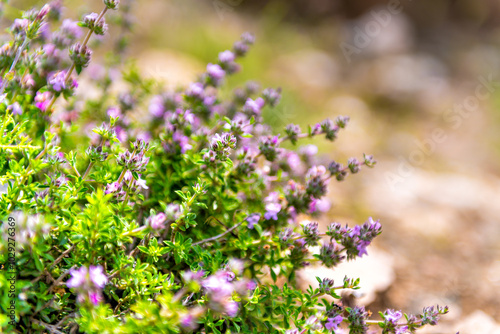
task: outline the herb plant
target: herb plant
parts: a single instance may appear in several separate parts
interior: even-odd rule
[[[263,110],[274,108],[280,101],[280,89],[268,88],[261,91],[254,82],[224,98],[220,91],[226,77],[240,70],[237,60],[247,54],[255,37],[245,32],[230,50],[221,52],[192,85],[171,92],[153,80],[144,78],[135,67],[122,59],[127,40],[119,37],[106,67],[90,69],[92,40],[109,38],[106,17],[111,14],[114,24],[126,34],[130,23],[130,4],[112,0],[105,0],[100,14],[90,13],[78,22],[62,18],[60,0],[26,12],[8,28],[11,39],[1,46],[0,127],[0,212],[2,236],[0,243],[0,309],[0,327],[6,333],[366,333],[378,327],[383,333],[411,333],[425,325],[434,325],[448,307],[427,307],[417,316],[390,309],[369,320],[370,312],[361,306],[345,307],[340,302],[340,289],[358,289],[359,279],[346,278],[341,282],[318,276],[319,288],[298,289],[296,271],[315,264],[331,267],[367,254],[367,247],[382,230],[380,222],[370,218],[355,227],[333,222],[323,231],[317,222],[305,220],[322,214],[328,182],[337,182],[376,163],[371,155],[349,159],[344,165],[334,161],[325,166],[318,164],[310,145],[293,151],[302,139],[320,136],[333,142],[350,119],[340,116],[303,129],[291,123],[278,135],[263,120]],[[89,71],[91,83],[79,84],[79,73]],[[99,93],[91,97],[79,93],[91,87]],[[121,91],[114,90],[113,81],[124,81]]]

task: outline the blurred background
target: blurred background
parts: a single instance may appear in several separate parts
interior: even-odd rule
[[[342,182],[331,182],[329,194],[332,207],[322,222],[362,223],[370,216],[381,220],[384,231],[369,251],[369,256],[334,271],[331,276],[359,276],[364,289],[355,295],[374,313],[389,307],[417,313],[425,306],[434,304],[449,305],[451,310],[440,326],[425,329],[421,333],[500,333],[500,2],[493,0],[303,0],[205,0],[143,0],[128,2],[132,6],[130,44],[127,52],[146,75],[163,81],[172,87],[188,83],[245,31],[253,32],[258,40],[242,63],[243,71],[231,78],[227,84],[231,89],[253,78],[264,86],[283,87],[282,105],[264,115],[279,133],[287,123],[313,124],[325,118],[346,115],[352,117],[349,126],[333,144],[322,140],[305,142],[318,145],[320,154],[344,164],[349,157],[362,157],[363,153],[374,154],[378,162],[374,169],[366,169]],[[100,1],[69,1],[67,16],[77,20],[84,12],[101,10]],[[318,268],[309,268],[301,274],[305,282],[325,269]],[[26,8],[41,1],[9,1],[12,8]],[[97,52],[95,62],[105,56]]]

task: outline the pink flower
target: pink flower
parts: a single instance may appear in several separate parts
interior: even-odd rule
[[[223,63],[229,63],[235,60],[235,55],[232,51],[228,50],[221,52],[218,57],[220,62]]]
[[[206,68],[207,70],[207,74],[213,79],[217,81],[223,79],[225,75],[225,71],[217,64],[213,64],[209,63]]]
[[[260,98],[253,100],[250,98],[247,99],[243,108],[243,110],[246,112],[250,112],[259,115],[265,103],[264,99]]]
[[[71,277],[66,283],[66,285],[70,288],[77,288],[81,287],[85,283],[87,276],[87,267],[83,266],[76,270],[71,268],[70,273]]]
[[[35,97],[35,106],[44,112],[46,111],[50,103],[51,97],[51,93],[47,91],[43,93],[41,93],[38,91]]]
[[[337,330],[339,324],[343,321],[343,317],[340,315],[338,315],[332,318],[328,318],[328,319],[325,325],[326,329],[331,330]]]
[[[90,266],[89,269],[89,275],[90,279],[94,284],[96,286],[102,289],[107,284],[108,280],[106,275],[104,274],[103,269],[101,266]]]
[[[159,213],[151,218],[150,222],[150,226],[154,229],[156,230],[165,228],[165,223],[167,219],[167,216],[162,212]]]

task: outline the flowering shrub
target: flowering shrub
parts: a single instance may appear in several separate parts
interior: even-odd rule
[[[334,161],[325,166],[318,164],[313,147],[306,146],[296,151],[284,148],[296,146],[301,139],[322,136],[333,142],[350,119],[341,116],[309,127],[306,131],[291,123],[280,136],[263,122],[263,109],[276,107],[280,99],[280,89],[259,90],[253,82],[223,100],[218,89],[229,75],[241,70],[236,61],[247,53],[255,38],[247,33],[229,50],[223,51],[198,79],[183,90],[167,91],[150,79],[143,78],[133,66],[126,66],[121,77],[127,88],[117,93],[112,89],[119,57],[99,74],[92,73],[92,84],[100,90],[96,97],[84,98],[78,94],[78,75],[88,67],[93,53],[89,44],[93,35],[107,35],[106,15],[119,7],[119,0],[105,0],[102,13],[85,15],[80,22],[61,20],[61,2],[55,1],[39,10],[29,10],[9,28],[12,39],[1,46],[0,61],[2,70],[0,118],[0,183],[4,185],[0,203],[2,233],[0,262],[15,272],[13,276],[3,269],[0,274],[0,325],[6,333],[184,333],[193,331],[207,333],[367,333],[370,325],[381,327],[383,333],[410,333],[427,324],[434,325],[447,308],[425,307],[421,315],[410,315],[391,309],[380,313],[380,320],[369,320],[370,312],[359,306],[342,306],[338,290],[358,288],[359,279],[346,278],[338,283],[326,277],[318,278],[319,288],[297,289],[296,270],[318,263],[328,267],[365,255],[372,240],[381,233],[381,224],[371,218],[353,227],[332,222],[324,232],[317,223],[304,219],[319,215],[324,208],[328,181],[339,180],[375,164],[372,155],[349,159],[345,166]],[[118,24],[127,27],[130,7],[122,3]]]

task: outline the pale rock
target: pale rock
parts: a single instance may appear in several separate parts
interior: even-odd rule
[[[500,334],[500,325],[491,317],[482,311],[481,310],[477,310],[465,317],[462,321],[458,322],[455,326],[456,331],[460,331],[460,334]]]
[[[374,301],[378,292],[386,290],[392,283],[395,277],[393,265],[394,260],[392,255],[372,246],[368,248],[368,255],[349,262],[344,262],[332,269],[321,266],[313,266],[302,269],[297,274],[300,280],[300,285],[302,289],[307,289],[310,284],[317,289],[318,283],[315,277],[334,279],[336,285],[342,285],[345,276],[356,279],[360,278],[360,290],[352,290],[357,298],[357,304],[366,305]],[[343,290],[336,290],[339,294]]]

